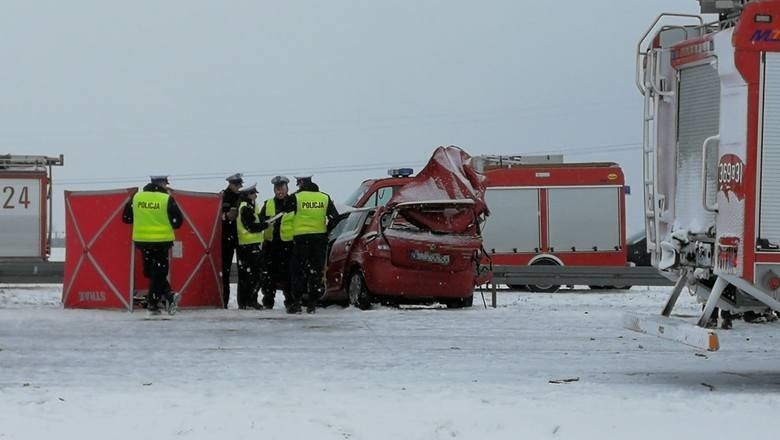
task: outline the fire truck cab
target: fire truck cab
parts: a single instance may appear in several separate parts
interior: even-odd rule
[[[719,348],[717,334],[710,329],[717,308],[721,308],[721,326],[730,327],[729,313],[780,309],[780,132],[780,1],[722,1],[700,0],[702,13],[718,13],[713,22],[707,24],[701,16],[663,13],[658,16],[637,44],[636,85],[644,96],[644,198],[647,245],[654,265],[676,277],[677,281],[660,315],[652,317],[625,316],[626,328],[672,339],[711,351]],[[686,326],[669,318],[679,294],[686,285],[706,304],[696,326]]]
[[[412,168],[399,168],[388,170],[388,178],[365,180],[349,198],[345,202],[348,206],[364,208],[372,208],[384,206],[392,197],[396,190],[409,182],[414,172]]]

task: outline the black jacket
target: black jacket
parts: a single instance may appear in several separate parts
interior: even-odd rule
[[[222,239],[236,241],[237,239],[237,230],[235,221],[227,219],[227,214],[232,207],[238,209],[240,202],[240,195],[233,192],[229,187],[222,191]]]

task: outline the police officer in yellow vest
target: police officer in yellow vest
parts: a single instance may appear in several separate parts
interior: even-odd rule
[[[150,183],[145,186],[142,191],[136,193],[125,206],[122,218],[123,222],[132,225],[132,238],[137,248],[141,251],[143,259],[143,274],[150,281],[147,296],[147,309],[150,314],[159,315],[161,302],[169,314],[175,314],[178,301],[179,294],[172,292],[167,279],[169,268],[169,250],[172,246],[175,239],[174,230],[182,226],[183,218],[182,214],[173,197],[168,194],[168,186],[169,182],[167,176],[152,176]]]
[[[311,176],[296,177],[298,190],[295,194],[291,195],[290,207],[294,213],[292,222],[293,231],[292,283],[293,301],[292,310],[287,311],[297,313],[301,311],[301,302],[306,305],[307,313],[315,313],[315,307],[325,290],[323,275],[323,270],[326,262],[327,240],[327,235],[329,223],[338,216],[338,212],[329,196],[319,191],[319,187],[311,181]]]
[[[246,309],[250,308],[260,310],[264,307],[258,303],[258,292],[261,286],[262,274],[262,260],[261,247],[264,237],[263,231],[267,226],[266,222],[261,222],[259,216],[260,210],[256,203],[257,195],[256,184],[240,191],[240,202],[238,210],[238,218],[236,222],[238,243],[237,252],[238,274],[237,300],[239,309]]]
[[[262,304],[265,308],[270,309],[274,307],[276,289],[280,288],[283,292],[285,299],[285,307],[289,309],[291,302],[290,258],[292,253],[293,225],[293,214],[288,212],[270,223],[268,228],[264,232],[263,255],[264,271],[262,291],[263,295]],[[284,176],[275,176],[271,181],[274,193],[274,197],[265,201],[260,211],[260,221],[265,223],[279,214],[293,210],[289,205],[290,199],[288,193],[288,187],[289,179]]]

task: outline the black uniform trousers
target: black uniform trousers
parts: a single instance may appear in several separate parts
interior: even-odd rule
[[[239,308],[251,307],[257,303],[258,297],[258,291],[260,290],[262,278],[262,254],[260,242],[254,244],[238,245],[237,250],[238,277],[237,300]]]
[[[233,257],[236,252],[237,242],[237,238],[231,235],[223,236],[222,243],[222,283],[223,291],[222,289],[223,307],[227,308],[230,297],[230,275],[233,262]]]
[[[172,244],[168,243],[153,244],[146,243],[135,245],[141,250],[143,265],[143,274],[149,281],[149,286],[147,296],[147,307],[151,309],[157,308],[160,300],[167,297],[171,291],[170,285],[167,279],[169,268],[169,250]]]
[[[311,234],[299,235],[293,238],[292,277],[292,285],[293,297],[296,307],[302,303],[310,308],[314,307],[324,293],[325,289],[323,272],[326,261],[327,241],[327,233]]]
[[[262,289],[263,299],[263,306],[267,308],[272,308],[275,300],[275,293],[277,289],[282,289],[285,299],[284,304],[287,308],[291,303],[291,284],[290,261],[292,256],[293,242],[291,241],[272,240],[273,241],[264,241],[263,248],[264,277]]]

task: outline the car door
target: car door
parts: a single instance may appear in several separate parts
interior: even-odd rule
[[[369,211],[367,210],[361,210],[352,212],[343,219],[336,227],[341,230],[337,234],[333,234],[333,239],[329,251],[326,278],[326,292],[342,290],[344,277],[349,275],[344,272],[347,270],[346,264],[355,241],[363,231]]]

